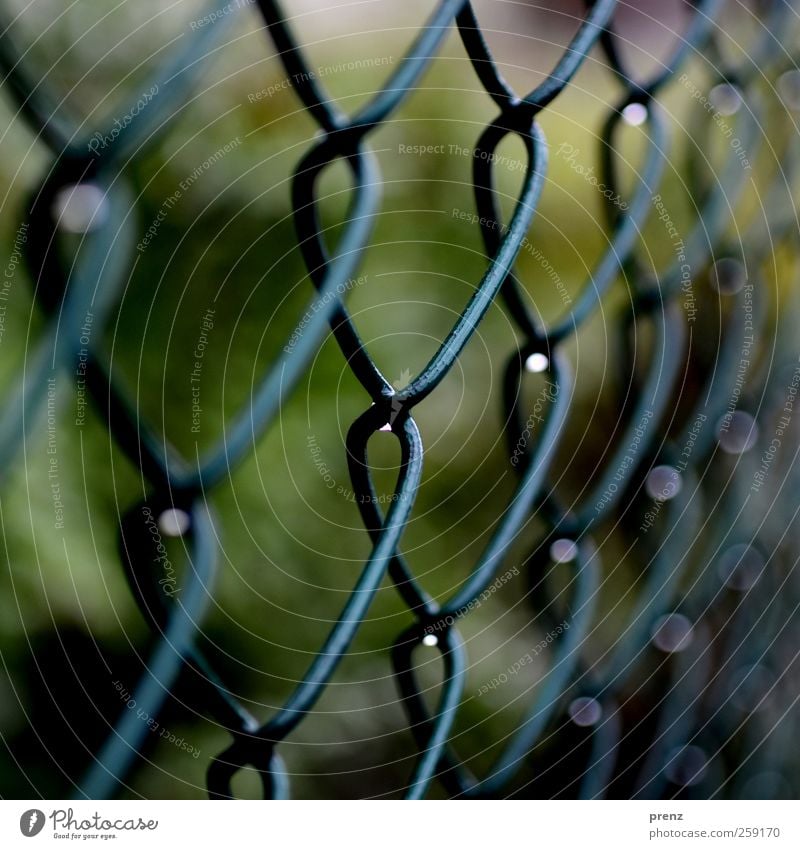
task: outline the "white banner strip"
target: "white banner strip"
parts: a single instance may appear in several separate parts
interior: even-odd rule
[[[450,846],[456,849],[573,849],[665,847],[771,847],[793,849],[800,847],[800,803],[793,801],[727,801],[695,802],[605,801],[493,801],[404,803],[395,801],[296,801],[284,802],[130,801],[86,802],[0,801],[0,846],[7,847],[85,843],[133,847],[215,847],[233,849],[276,847],[283,849],[407,849]]]

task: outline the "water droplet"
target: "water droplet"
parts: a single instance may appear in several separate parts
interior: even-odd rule
[[[757,441],[759,432],[757,423],[751,415],[739,410],[726,414],[721,418],[717,426],[717,437],[722,450],[730,454],[743,454],[752,448]]]
[[[723,83],[713,87],[709,93],[709,100],[719,114],[725,116],[729,116],[734,114],[740,110],[743,101],[740,90],[734,85],[727,83]]]
[[[758,550],[747,544],[739,544],[733,546],[723,553],[718,562],[718,574],[726,586],[738,592],[745,592],[751,589],[759,579],[765,567],[765,562]]]
[[[648,114],[648,110],[646,106],[640,103],[630,103],[622,111],[622,118],[629,126],[640,126],[647,120]]]
[[[715,262],[711,268],[709,277],[711,285],[722,295],[732,295],[741,291],[747,281],[747,276],[744,265],[736,259],[725,257]]]
[[[574,541],[566,538],[561,538],[556,540],[551,544],[549,552],[551,560],[556,563],[567,563],[575,560],[578,555],[578,548]]]
[[[652,636],[653,644],[660,650],[666,653],[677,653],[683,651],[692,643],[694,635],[692,623],[687,617],[681,614],[669,614],[659,618],[653,627]]]
[[[189,514],[183,510],[175,508],[171,508],[164,511],[159,515],[158,522],[159,529],[164,535],[172,537],[182,537],[189,529],[191,522]]]
[[[578,697],[571,702],[568,707],[568,714],[573,722],[580,727],[588,727],[596,725],[602,717],[603,711],[601,704],[595,699],[590,697]]]
[[[535,373],[540,373],[546,371],[549,367],[549,358],[545,355],[541,353],[533,353],[525,360],[525,367],[528,372]]]
[[[778,772],[762,772],[750,777],[742,789],[740,798],[746,800],[779,799],[794,799],[789,782]]]
[[[795,110],[800,110],[800,70],[795,69],[786,72],[780,76],[777,82],[778,93],[788,108]]]
[[[65,186],[56,193],[53,203],[53,214],[58,227],[63,231],[81,234],[95,230],[104,224],[108,216],[108,206],[105,194],[98,186],[91,183],[82,183]]]
[[[664,771],[669,781],[679,786],[688,787],[698,784],[704,777],[708,762],[705,752],[699,746],[690,745],[683,747],[679,747],[673,750],[667,759],[667,764]]]
[[[772,672],[763,664],[754,664],[737,669],[731,677],[730,690],[730,701],[733,706],[744,713],[751,713],[763,709],[767,704],[774,691],[771,692],[776,680]]]
[[[645,488],[648,495],[652,498],[659,501],[666,501],[672,499],[680,492],[682,485],[680,474],[673,467],[666,465],[659,465],[650,470],[645,483]]]

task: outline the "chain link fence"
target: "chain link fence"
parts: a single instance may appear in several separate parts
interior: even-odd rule
[[[73,120],[3,24],[0,52],[6,90],[50,161],[24,212],[16,254],[23,261],[44,321],[26,353],[24,379],[7,394],[0,422],[2,468],[13,465],[28,434],[50,415],[55,376],[71,375],[82,415],[91,409],[104,420],[110,438],[139,471],[145,497],[127,511],[119,527],[120,568],[155,641],[140,681],[121,700],[137,705],[106,717],[114,725],[84,777],[74,776],[77,797],[110,798],[123,787],[180,675],[191,679],[192,710],[206,715],[231,735],[228,747],[206,758],[208,795],[227,799],[240,770],[256,770],[265,799],[289,796],[291,770],[281,753],[333,681],[381,587],[389,580],[412,619],[387,652],[416,751],[405,797],[608,796],[736,795],[791,784],[789,752],[796,737],[796,552],[790,541],[797,511],[796,423],[793,416],[799,371],[795,319],[796,263],[774,257],[796,249],[796,120],[800,83],[793,56],[798,10],[785,0],[737,9],[753,19],[754,40],[732,59],[721,45],[722,0],[702,0],[686,6],[683,31],[645,75],[615,27],[615,0],[591,2],[551,72],[527,94],[508,85],[486,42],[492,28],[463,0],[440,1],[371,99],[347,113],[333,100],[278,3],[260,0],[256,5],[212,3],[172,51],[120,122],[98,128]],[[290,187],[296,236],[313,290],[279,356],[253,381],[252,392],[205,453],[181,454],[144,415],[101,344],[135,264],[159,231],[171,200],[151,223],[139,221],[126,169],[159,142],[211,59],[224,50],[240,16],[259,14],[297,100],[318,129],[314,144],[299,157]],[[339,615],[285,703],[267,714],[237,692],[204,644],[203,616],[213,604],[223,526],[214,518],[213,495],[271,428],[330,335],[363,392],[364,406],[345,438],[350,490],[372,547]],[[474,292],[422,370],[394,381],[373,358],[346,303],[360,276],[380,207],[381,173],[371,139],[401,109],[454,31],[497,117],[477,135],[471,157],[475,209],[452,213],[481,231],[485,255],[475,270]],[[496,302],[515,324],[518,344],[505,353],[501,416],[509,466],[518,480],[485,547],[450,597],[435,597],[425,589],[424,566],[403,548],[423,470],[424,442],[414,410],[441,387]],[[606,246],[557,320],[545,322],[537,305],[537,291],[560,280],[536,236],[541,196],[558,188],[548,181],[548,158],[558,157],[603,194]],[[598,317],[627,374],[617,375],[613,412],[594,417],[584,437],[603,447],[579,489],[564,484],[564,447],[576,431],[574,343]],[[525,637],[531,649],[473,692],[465,688],[472,661],[460,630],[474,610],[506,584],[534,618]],[[571,142],[549,146],[541,125],[586,62],[601,63],[614,75],[617,100],[597,132],[599,171],[589,170]],[[486,743],[480,728],[457,725],[464,703],[499,691],[513,678],[527,682],[491,767],[476,772],[473,752]],[[322,182],[334,166],[347,169],[349,206],[333,239],[319,207]],[[394,439],[401,457],[394,491],[382,495],[367,453],[372,438]],[[669,155],[678,120],[668,101],[676,89],[696,103],[680,165]],[[496,183],[509,139],[525,150],[511,212]],[[676,173],[690,199],[693,227],[683,238],[667,183]],[[431,688],[419,676],[418,653],[433,650],[441,657],[440,681]],[[185,541],[185,564],[167,575],[167,537]],[[635,128],[641,143],[635,164],[620,152],[620,139]],[[525,280],[516,263],[523,249],[537,257],[537,274]],[[620,579],[615,557],[635,550],[636,573]],[[652,255],[648,227],[670,246],[665,260]],[[731,231],[732,209],[747,207],[747,228]],[[714,295],[701,310],[698,281],[709,278]],[[521,559],[515,547],[534,529],[538,540]],[[229,152],[220,148],[194,171],[199,175]]]

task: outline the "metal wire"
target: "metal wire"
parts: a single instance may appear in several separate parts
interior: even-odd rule
[[[87,388],[110,433],[149,483],[149,497],[129,511],[120,529],[120,553],[131,591],[157,642],[134,696],[146,716],[156,716],[182,668],[191,668],[202,685],[198,705],[231,733],[232,742],[208,767],[209,796],[230,798],[232,777],[245,766],[258,770],[265,798],[287,797],[290,787],[279,746],[314,708],[363,622],[387,574],[416,621],[396,639],[390,658],[418,753],[405,795],[421,799],[436,780],[451,797],[501,796],[520,791],[517,776],[552,770],[537,754],[545,732],[564,722],[565,706],[579,695],[601,706],[604,719],[586,730],[580,779],[566,782],[562,792],[597,798],[625,778],[618,756],[626,741],[618,709],[648,653],[655,622],[681,605],[698,634],[691,651],[671,662],[653,742],[637,771],[631,793],[663,796],[671,754],[702,731],[697,696],[709,680],[704,618],[722,590],[716,571],[709,568],[683,593],[690,558],[685,548],[704,520],[698,469],[716,450],[711,424],[699,435],[679,491],[648,539],[651,560],[644,565],[623,640],[600,659],[590,649],[602,571],[594,536],[607,520],[625,521],[653,466],[678,466],[682,445],[660,439],[675,420],[675,398],[686,369],[687,329],[680,303],[683,267],[704,268],[726,249],[732,209],[748,178],[732,149],[721,175],[712,181],[691,153],[687,165],[698,213],[682,259],[660,270],[646,264],[641,241],[667,166],[671,124],[661,98],[683,68],[696,56],[712,56],[705,71],[718,83],[735,84],[744,105],[735,118],[738,136],[752,159],[763,140],[759,85],[793,64],[776,49],[791,16],[789,3],[773,2],[763,22],[764,34],[739,67],[730,68],[715,54],[720,0],[693,3],[685,31],[651,78],[640,79],[627,67],[613,23],[615,0],[592,2],[575,35],[544,82],[520,97],[502,77],[467,0],[441,0],[381,90],[352,116],[340,112],[312,71],[277,2],[259,0],[258,8],[299,99],[320,130],[316,141],[296,166],[291,192],[298,243],[315,292],[293,344],[261,376],[251,399],[226,426],[215,446],[196,463],[165,442],[140,415],[92,336],[86,371]],[[347,433],[348,470],[372,550],[337,620],[288,700],[265,723],[250,714],[217,676],[202,652],[199,628],[215,581],[218,528],[206,500],[270,426],[330,330],[370,401]],[[339,293],[360,268],[379,206],[381,175],[368,139],[413,92],[454,26],[480,83],[499,111],[475,143],[473,181],[487,264],[470,300],[428,364],[404,388],[397,391],[370,357]],[[53,155],[52,167],[29,201],[26,260],[47,324],[28,362],[28,379],[0,417],[0,463],[6,468],[46,400],[47,378],[57,371],[74,375],[86,312],[102,327],[116,305],[135,251],[132,202],[121,166],[156,142],[203,67],[202,61],[237,18],[234,13],[182,40],[185,45],[153,79],[170,94],[136,117],[112,145],[91,152],[82,126],[72,121],[3,28],[0,57],[6,83],[31,129]],[[522,388],[530,356],[542,355],[546,378],[559,390],[537,439],[526,441],[518,484],[481,556],[453,597],[439,605],[423,590],[401,548],[422,472],[423,441],[413,416],[415,406],[439,387],[496,299],[500,299],[519,330],[521,343],[509,356],[504,377],[504,413],[510,455],[526,429]],[[488,773],[476,777],[454,751],[453,724],[463,697],[468,659],[456,624],[504,569],[510,548],[535,518],[548,526],[527,562],[536,587],[530,601],[543,618],[564,602],[549,586],[549,544],[560,537],[575,542],[568,627],[556,643],[551,667]],[[608,244],[573,305],[551,327],[542,326],[514,263],[531,230],[547,175],[548,146],[538,116],[561,95],[592,51],[600,51],[616,79],[620,94],[601,131],[603,182],[627,203],[607,206]],[[633,364],[632,330],[650,324],[653,341],[644,377],[630,373],[621,406],[626,422],[578,503],[566,507],[552,482],[554,457],[570,422],[573,374],[565,347],[599,308],[621,275],[631,295],[616,324],[624,361]],[[125,711],[78,788],[78,797],[104,798],[114,794],[131,769],[147,735],[147,725],[133,711]],[[187,586],[178,598],[167,598],[153,568],[155,542],[147,527],[148,518],[173,507],[190,515]],[[741,252],[754,269],[783,235],[798,230],[787,188],[794,166],[796,143],[791,137],[773,142],[784,147],[783,169],[775,176],[765,215],[742,238]],[[744,290],[736,297],[708,383],[682,421],[716,421],[725,414],[740,358]],[[59,223],[53,209],[59,191],[95,185],[104,193],[105,217],[86,230],[71,268],[57,250]],[[353,191],[344,229],[335,249],[325,243],[318,206],[319,181],[338,159],[348,166]],[[401,468],[389,510],[381,511],[367,457],[367,442],[388,424],[401,449]],[[494,178],[494,152],[509,135],[522,141],[527,161],[511,219],[503,224]],[[625,111],[633,104],[646,109],[645,147],[632,194],[626,191],[617,154]],[[435,633],[444,668],[438,705],[427,706],[415,673],[414,651],[426,635]],[[703,536],[707,562],[718,556],[728,525]],[[698,141],[714,127],[708,113],[691,131]],[[758,321],[765,321],[764,286],[753,291]],[[730,491],[727,512],[734,516],[743,496]],[[752,540],[759,529],[741,527],[741,540]],[[625,459],[632,441],[640,446],[630,464]]]

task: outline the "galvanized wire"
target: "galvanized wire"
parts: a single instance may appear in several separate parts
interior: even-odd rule
[[[88,350],[87,388],[109,431],[149,484],[148,498],[130,510],[120,527],[120,553],[131,591],[157,642],[134,696],[146,716],[156,716],[183,668],[196,672],[198,705],[230,732],[233,741],[208,766],[208,791],[212,798],[231,797],[233,776],[247,766],[260,773],[265,798],[287,797],[290,785],[279,746],[304,719],[334,676],[387,574],[416,620],[395,641],[390,658],[418,753],[405,795],[421,799],[436,780],[451,797],[501,796],[524,791],[514,780],[537,769],[537,750],[548,732],[558,739],[567,703],[580,696],[601,707],[603,719],[586,731],[584,766],[559,792],[588,797],[602,796],[632,768],[617,761],[626,733],[618,710],[650,649],[654,624],[679,609],[695,624],[693,649],[671,660],[653,740],[635,769],[630,792],[648,797],[664,795],[671,754],[700,733],[725,735],[725,721],[713,704],[696,704],[713,674],[708,662],[709,612],[722,590],[718,574],[708,567],[685,589],[691,561],[685,542],[696,538],[704,516],[700,473],[717,445],[712,424],[700,433],[679,492],[646,542],[650,548],[620,642],[599,659],[590,650],[602,572],[595,535],[607,520],[626,521],[652,467],[678,464],[682,446],[662,437],[675,422],[675,403],[686,368],[687,328],[679,302],[684,264],[704,269],[726,248],[733,206],[748,180],[734,153],[713,182],[690,151],[686,168],[698,213],[682,260],[657,271],[646,264],[641,238],[666,171],[672,126],[661,99],[678,74],[698,56],[711,56],[706,70],[720,82],[735,85],[744,105],[736,117],[737,132],[752,159],[764,140],[761,85],[793,64],[775,48],[792,16],[789,3],[770,3],[761,40],[735,69],[719,59],[716,44],[721,0],[693,3],[685,30],[653,76],[637,80],[614,28],[615,0],[594,1],[549,76],[521,97],[503,79],[469,1],[441,0],[384,86],[352,116],[340,111],[313,72],[278,3],[262,0],[257,5],[299,99],[319,128],[318,139],[298,163],[291,186],[297,241],[315,292],[295,339],[258,380],[254,393],[207,453],[194,463],[157,435],[111,372],[94,334]],[[266,432],[330,330],[370,402],[349,429],[346,444],[350,477],[372,550],[336,622],[287,701],[266,721],[251,715],[214,671],[202,652],[199,628],[214,585],[218,528],[206,499]],[[371,358],[339,293],[360,268],[379,206],[380,172],[368,139],[413,92],[455,26],[480,83],[499,111],[475,143],[473,182],[487,264],[470,300],[430,361],[403,389],[396,390]],[[48,377],[58,371],[75,375],[81,326],[88,311],[104,326],[119,298],[134,252],[132,201],[121,166],[159,139],[215,44],[219,44],[237,15],[232,14],[184,40],[185,46],[153,79],[168,92],[106,148],[90,151],[85,133],[26,62],[4,28],[0,51],[5,80],[30,128],[53,155],[53,166],[29,201],[27,263],[47,325],[28,361],[26,381],[0,418],[0,459],[6,467],[45,402]],[[519,328],[520,345],[509,354],[504,377],[504,415],[511,456],[528,418],[522,392],[529,357],[541,355],[546,377],[559,391],[535,440],[526,442],[518,483],[486,547],[457,591],[440,605],[423,590],[401,547],[422,473],[423,441],[413,415],[415,406],[438,389],[497,298]],[[563,93],[592,51],[601,52],[620,91],[599,138],[604,183],[619,197],[627,197],[617,152],[627,107],[643,107],[646,145],[627,207],[607,206],[608,244],[571,307],[548,328],[533,310],[536,284],[521,280],[514,264],[535,220],[547,173],[548,146],[538,116]],[[551,666],[487,774],[476,776],[456,752],[452,726],[463,699],[468,660],[457,624],[504,568],[511,546],[535,520],[548,526],[527,561],[535,586],[529,600],[544,621],[565,603],[549,586],[549,544],[562,537],[576,545],[569,596],[569,627],[556,642]],[[619,403],[625,422],[578,502],[567,505],[553,484],[554,460],[571,418],[573,373],[566,346],[598,309],[620,276],[629,287],[630,302],[613,324],[625,362],[634,363],[631,341],[638,325],[650,324],[652,339],[646,373],[627,377],[628,397]],[[738,248],[753,269],[771,256],[775,242],[798,230],[789,193],[797,144],[791,133],[781,140],[783,169],[774,175],[765,221],[756,220]],[[80,784],[77,796],[102,799],[117,792],[147,738],[147,724],[126,710]],[[155,541],[147,527],[148,518],[173,507],[190,516],[186,588],[178,598],[166,598],[153,567]],[[706,388],[683,420],[717,422],[727,408],[743,332],[740,292],[732,308]],[[59,255],[54,200],[65,188],[97,185],[105,195],[105,217],[84,233],[73,268]],[[342,236],[333,249],[324,241],[318,201],[320,179],[340,159],[350,169],[351,199]],[[388,511],[381,511],[367,457],[369,437],[388,425],[401,450],[400,472]],[[509,135],[520,139],[527,158],[509,224],[502,222],[492,155]],[[427,705],[415,673],[414,650],[432,633],[444,664],[439,703]],[[701,559],[715,559],[732,525],[721,523],[703,537]],[[633,441],[639,445],[623,486],[614,483]],[[765,287],[754,288],[756,323],[766,320]],[[745,494],[729,490],[725,515],[735,515]],[[708,114],[691,130],[698,142],[714,128]],[[733,522],[740,540],[753,540],[760,528]],[[636,435],[643,416],[651,422],[642,437]]]

